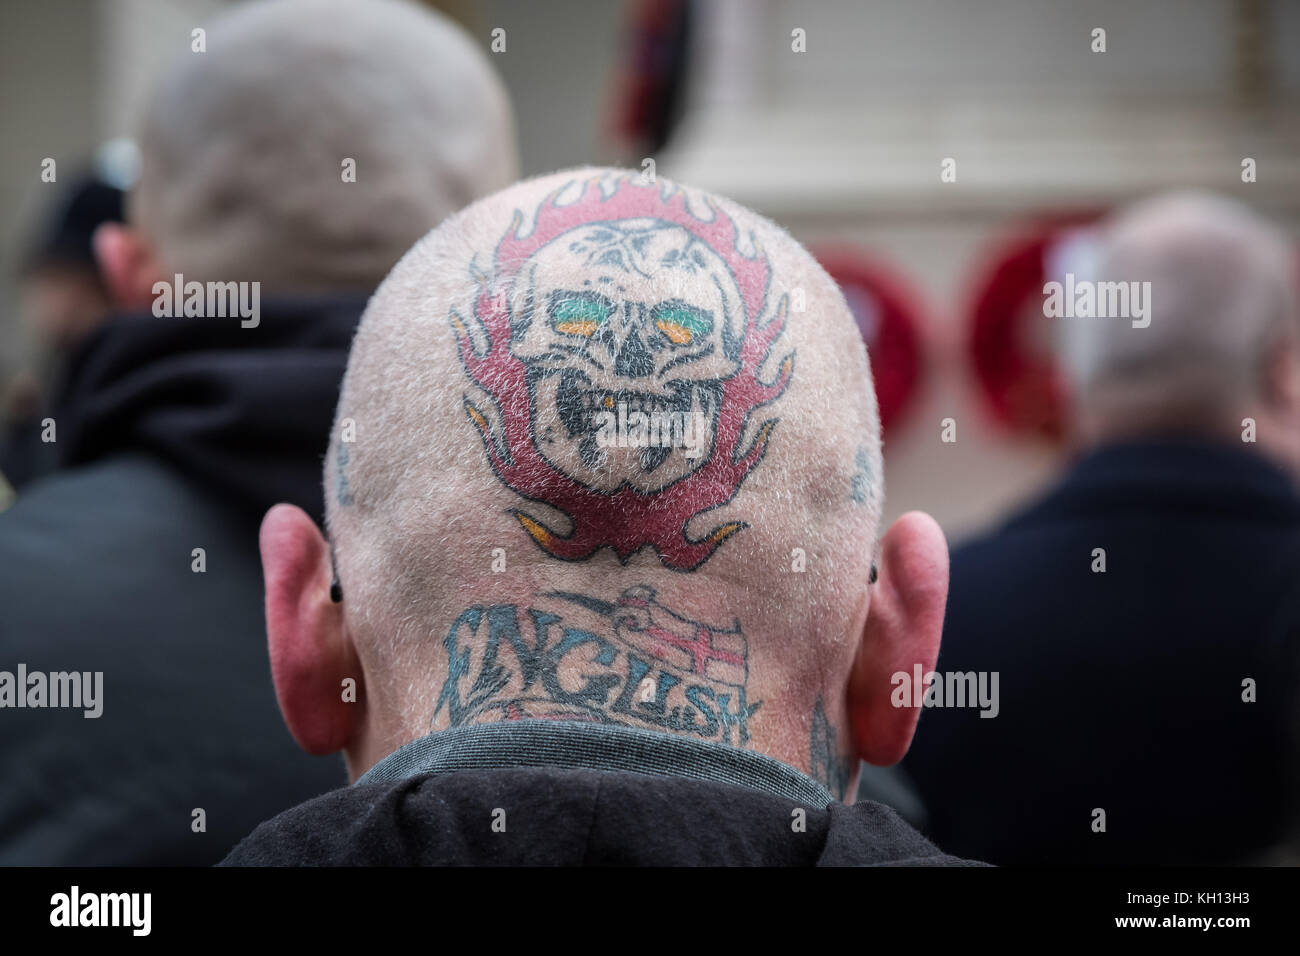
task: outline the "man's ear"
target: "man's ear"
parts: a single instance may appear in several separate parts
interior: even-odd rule
[[[1300,346],[1291,335],[1283,335],[1276,338],[1265,351],[1263,375],[1263,396],[1270,406],[1292,417],[1300,410]]]
[[[259,539],[266,591],[265,604],[272,675],[280,708],[294,739],[307,752],[318,756],[337,752],[350,744],[360,724],[364,698],[360,664],[344,626],[343,606],[331,600],[332,562],[329,547],[313,521],[299,507],[281,503],[269,510],[261,525]],[[357,683],[354,701],[343,700],[343,679],[352,677]]]
[[[857,753],[865,762],[886,767],[901,760],[910,745],[920,713],[910,692],[902,708],[893,704],[894,674],[902,672],[911,680],[919,663],[922,675],[932,672],[938,656],[948,589],[948,550],[942,531],[932,517],[920,512],[909,512],[898,519],[882,539],[876,581],[872,586],[868,614],[848,685],[847,712]]]
[[[103,223],[94,231],[92,242],[98,266],[114,308],[126,310],[142,309],[150,305],[154,298],[153,285],[160,280],[161,269],[144,237],[132,227],[117,223]]]

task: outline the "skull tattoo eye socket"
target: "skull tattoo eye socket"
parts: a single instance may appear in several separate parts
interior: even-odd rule
[[[706,336],[712,331],[713,323],[711,314],[679,300],[659,304],[654,311],[655,327],[675,345],[680,346],[690,345],[694,336]]]
[[[557,292],[553,293],[550,309],[550,314],[554,330],[566,335],[589,337],[606,321],[613,310],[613,304],[603,296],[587,292]]]
[[[553,294],[549,312],[555,332],[582,337],[591,337],[609,317],[615,307],[605,296],[583,291],[558,291]],[[673,345],[684,346],[691,344],[694,335],[706,336],[713,330],[713,320],[710,313],[680,300],[671,300],[660,304],[652,310],[654,325]]]

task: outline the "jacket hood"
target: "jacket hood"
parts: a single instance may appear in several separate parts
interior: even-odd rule
[[[364,294],[321,299],[265,301],[257,326],[244,328],[238,318],[158,318],[148,313],[113,316],[75,353],[55,405],[61,463],[77,466],[129,451],[156,455],[187,476],[207,484],[231,503],[258,516],[281,500],[300,506],[318,521],[323,519],[322,464],[353,333],[366,303]]]

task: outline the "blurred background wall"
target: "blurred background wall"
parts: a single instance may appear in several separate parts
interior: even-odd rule
[[[492,55],[514,97],[525,174],[589,162],[655,160],[657,173],[730,196],[765,213],[819,249],[832,245],[884,266],[905,287],[918,315],[922,359],[918,387],[887,437],[888,514],[919,506],[933,512],[955,538],[992,519],[1047,480],[1068,450],[1063,443],[999,426],[971,375],[968,348],[971,294],[1001,246],[1043,216],[1101,209],[1152,190],[1180,186],[1209,188],[1253,202],[1295,230],[1300,212],[1300,4],[1283,0],[1100,0],[1087,4],[1007,0],[697,0],[486,0],[431,3],[458,19],[490,50],[493,30],[505,30],[505,50]],[[168,58],[189,49],[190,32],[234,0],[8,0],[0,6],[0,381],[31,360],[32,345],[18,329],[15,266],[57,187],[39,179],[42,158],[57,158],[61,182],[88,164],[100,143],[126,135],[154,74]],[[1242,158],[1257,160],[1258,182],[1241,183]],[[940,421],[957,419],[957,442],[940,442]],[[941,163],[954,158],[956,182],[940,182]],[[1095,27],[1105,29],[1106,52],[1093,52]]]

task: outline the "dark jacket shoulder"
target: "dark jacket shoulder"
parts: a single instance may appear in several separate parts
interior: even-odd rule
[[[1075,463],[1055,488],[993,532],[954,550],[944,634],[937,669],[942,674],[986,673],[1000,678],[1001,704],[995,720],[970,707],[926,709],[905,765],[930,809],[931,833],[946,848],[999,863],[1232,864],[1275,843],[1296,818],[1295,718],[1300,709],[1300,500],[1289,475],[1250,449],[1171,438],[1101,447]],[[1090,809],[1102,807],[1116,824],[1102,839],[1091,827]],[[1243,698],[1244,679],[1259,682],[1257,699]],[[1225,823],[1206,827],[1206,812]],[[977,788],[952,785],[979,779]]]
[[[0,795],[0,864],[212,864],[261,820],[343,782],[338,761],[308,758],[295,747],[278,713],[267,657],[256,525],[270,504],[284,500],[321,514],[321,464],[353,329],[364,303],[362,296],[326,300],[266,303],[258,327],[245,329],[238,320],[119,316],[104,324],[71,361],[57,408],[57,445],[65,468],[26,487],[0,521],[0,661],[32,671],[102,673],[103,715],[87,719],[79,711],[15,708],[0,718],[0,757],[7,771]]]
[[[7,670],[102,673],[102,714],[87,719],[81,710],[6,709],[0,722],[0,753],[7,771],[0,792],[0,864],[53,865],[191,864],[216,862],[258,820],[340,783],[344,773],[336,760],[311,758],[298,750],[280,720],[267,663],[254,524],[152,458],[128,454],[51,476],[34,485],[0,519],[0,650]],[[204,829],[193,830],[195,808],[203,809]]]
[[[961,865],[966,862],[943,854],[887,807],[870,802],[817,808],[748,788],[681,777],[589,770],[515,768],[419,775],[399,781],[362,784],[325,794],[262,824],[235,848],[222,865],[617,865],[652,866]]]

